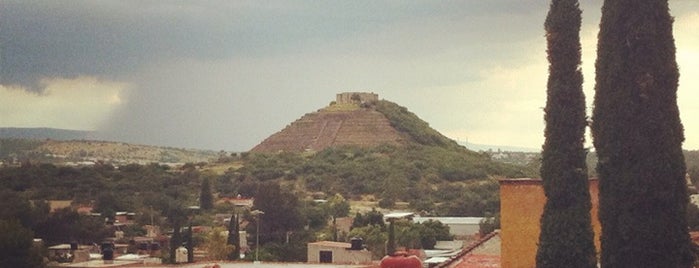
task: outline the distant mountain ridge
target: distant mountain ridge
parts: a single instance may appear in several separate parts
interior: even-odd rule
[[[68,140],[83,140],[92,139],[96,140],[100,139],[98,133],[94,131],[70,130],[66,129],[46,128],[26,128],[4,127],[0,129],[0,138],[36,139]]]

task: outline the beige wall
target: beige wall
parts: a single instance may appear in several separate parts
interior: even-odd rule
[[[371,262],[371,252],[365,249],[361,250],[349,250],[349,243],[347,243],[347,247],[343,247],[331,246],[314,243],[308,243],[308,251],[307,255],[309,263],[320,263],[320,251],[332,251],[332,263],[339,264],[363,264]]]

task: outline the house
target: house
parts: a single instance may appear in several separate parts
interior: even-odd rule
[[[67,208],[72,208],[72,200],[48,200],[47,202],[49,206],[50,210],[50,213],[54,213],[59,210]]]
[[[309,263],[321,263],[344,264],[360,264],[371,263],[372,254],[362,246],[361,240],[354,240],[350,243],[329,241],[322,241],[310,243],[308,244],[307,259]]]
[[[216,201],[218,202],[215,203],[229,203],[237,207],[247,208],[251,208],[253,206],[254,202],[254,198],[245,198],[240,195],[239,195],[235,197],[224,197]]]
[[[134,223],[136,214],[132,212],[126,212],[122,211],[120,212],[116,212],[115,215],[115,223],[126,224],[124,225],[129,225]]]

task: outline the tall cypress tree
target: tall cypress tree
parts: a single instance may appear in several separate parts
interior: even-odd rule
[[[229,233],[227,239],[227,244],[234,246],[234,250],[228,255],[228,260],[238,260],[240,255],[240,246],[239,227],[238,216],[237,212],[231,217],[228,228]]]
[[[577,0],[553,0],[545,22],[545,26],[548,49],[549,75],[547,86],[547,102],[545,112],[545,142],[543,147],[541,173],[545,194],[547,199],[541,219],[541,230],[536,259],[537,267],[596,267],[596,261],[590,213],[591,206],[586,165],[586,151],[584,147],[584,134],[586,126],[585,99],[582,89],[581,56],[581,48],[579,34],[581,22],[581,11]]]
[[[193,233],[192,224],[190,220],[188,231],[187,229],[187,231],[185,239],[186,240],[187,258],[187,262],[190,263],[194,262],[194,258],[193,241]]]
[[[691,267],[692,259],[685,215],[688,201],[685,179],[685,164],[681,146],[684,139],[677,104],[678,70],[675,58],[675,50],[672,28],[673,18],[669,15],[668,0],[604,0],[598,43],[596,70],[596,82],[592,130],[595,146],[599,159],[597,170],[600,181],[600,221],[602,225],[602,244],[601,261],[602,267]]]
[[[200,192],[200,208],[203,210],[209,210],[213,208],[214,204],[213,196],[210,183],[210,179],[207,177],[205,177],[202,182]]]
[[[176,221],[173,225],[173,233],[170,239],[169,250],[169,263],[174,264],[176,263],[176,250],[180,247],[182,243],[182,239],[180,231],[180,223]]]

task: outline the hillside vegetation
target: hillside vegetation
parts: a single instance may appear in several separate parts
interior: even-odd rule
[[[459,145],[454,141],[444,136],[440,133],[430,127],[428,123],[424,121],[406,108],[392,102],[384,100],[382,100],[375,103],[375,109],[387,117],[391,125],[399,131],[406,134],[415,142],[422,145],[445,147],[459,147]]]
[[[467,215],[476,216],[485,212],[467,213],[468,206],[460,208],[458,204],[474,202],[474,206],[490,201],[497,202],[497,182],[492,179],[500,177],[528,177],[536,172],[527,168],[491,161],[487,155],[473,152],[464,149],[417,145],[403,147],[386,145],[373,148],[351,147],[330,148],[314,154],[287,153],[269,154],[251,154],[242,159],[243,167],[238,169],[230,169],[218,178],[216,186],[220,194],[230,196],[238,194],[248,195],[257,183],[267,181],[276,181],[282,184],[289,184],[299,191],[308,193],[321,192],[328,194],[338,193],[356,200],[364,196],[371,196],[389,207],[396,201],[409,202],[413,208],[419,210],[434,211],[446,215]],[[475,196],[467,196],[466,190],[483,186],[490,189],[487,193],[468,193],[476,194],[493,195],[481,200]],[[492,203],[489,212],[497,212],[497,203]]]
[[[28,160],[61,164],[71,162],[97,161],[122,165],[122,164],[135,163],[145,164],[153,162],[160,163],[186,163],[207,162],[217,158],[219,153],[212,151],[140,145],[117,142],[81,140],[71,140],[67,141],[7,138],[0,140],[0,159],[7,163]]]

